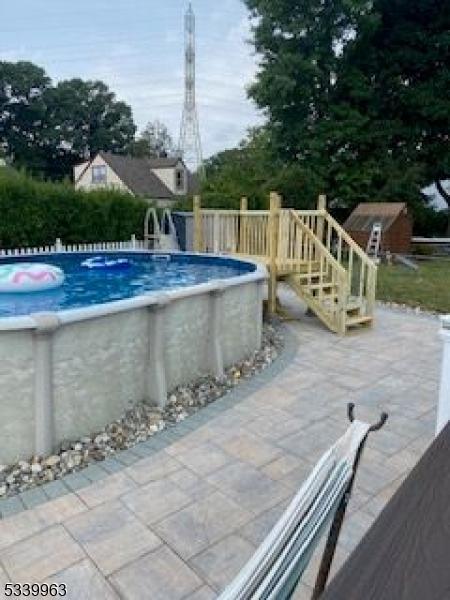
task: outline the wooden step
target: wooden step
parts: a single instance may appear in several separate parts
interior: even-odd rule
[[[372,322],[374,317],[370,316],[355,316],[353,317],[348,317],[346,320],[346,326],[349,327],[366,324]]]
[[[348,300],[346,304],[346,308],[347,312],[350,312],[361,309],[363,307],[363,303],[361,301],[357,300]]]
[[[314,284],[304,284],[306,289],[311,290],[318,290],[322,289],[323,290],[333,288],[338,288],[338,284],[330,282],[329,283],[323,282],[324,283]]]
[[[326,273],[322,272],[301,273],[296,271],[297,272],[292,272],[287,275],[286,275],[282,278],[286,279],[291,277],[299,279],[303,279],[322,278],[326,276]]]

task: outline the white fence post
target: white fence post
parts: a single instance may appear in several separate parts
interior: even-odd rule
[[[442,368],[440,391],[438,409],[436,435],[438,435],[450,419],[450,315],[449,315],[442,318],[442,327],[440,335],[444,342]]]
[[[57,252],[61,252],[62,250],[62,243],[60,238],[57,238],[55,242],[55,251]]]
[[[132,249],[136,249],[136,235],[134,234],[132,234],[131,239],[131,247]]]

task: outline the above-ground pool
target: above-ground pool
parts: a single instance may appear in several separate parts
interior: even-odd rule
[[[26,294],[0,294],[0,464],[53,452],[61,442],[73,440],[97,431],[118,418],[130,407],[143,400],[163,407],[171,389],[207,374],[221,376],[225,368],[251,355],[261,345],[263,289],[267,269],[252,263],[222,257],[176,253],[166,254],[137,251],[116,253],[74,253],[0,258],[0,265],[19,261],[43,263],[61,268],[65,274],[64,283],[57,289]],[[97,268],[99,260],[91,261],[98,256],[108,263],[121,262],[108,269]]]
[[[55,254],[43,257],[9,257],[0,259],[0,266],[12,263],[44,263],[61,268],[65,274],[65,280],[62,286],[51,290],[24,294],[0,293],[0,317],[26,315],[38,312],[58,311],[95,305],[134,297],[152,292],[175,289],[205,283],[212,280],[229,278],[255,271],[255,265],[231,259],[182,254],[136,253]],[[106,259],[104,268],[99,262],[99,268],[90,268],[83,265],[91,259],[96,257]]]

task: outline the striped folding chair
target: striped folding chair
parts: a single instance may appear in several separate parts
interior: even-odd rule
[[[387,419],[387,414],[383,413],[378,423],[372,426],[354,419],[354,404],[348,404],[348,413],[351,424],[345,434],[323,455],[286,510],[267,537],[235,579],[220,596],[218,600],[285,600],[291,597],[321,538],[331,524],[326,544],[313,593],[312,600],[317,600],[325,588],[347,505],[349,501],[355,476],[365,443],[370,432],[381,429]]]

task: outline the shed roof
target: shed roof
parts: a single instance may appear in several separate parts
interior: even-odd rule
[[[387,231],[402,213],[407,212],[407,207],[406,203],[360,203],[355,209],[344,224],[345,230],[360,231],[365,231],[370,232],[375,223],[381,223],[383,231]]]

